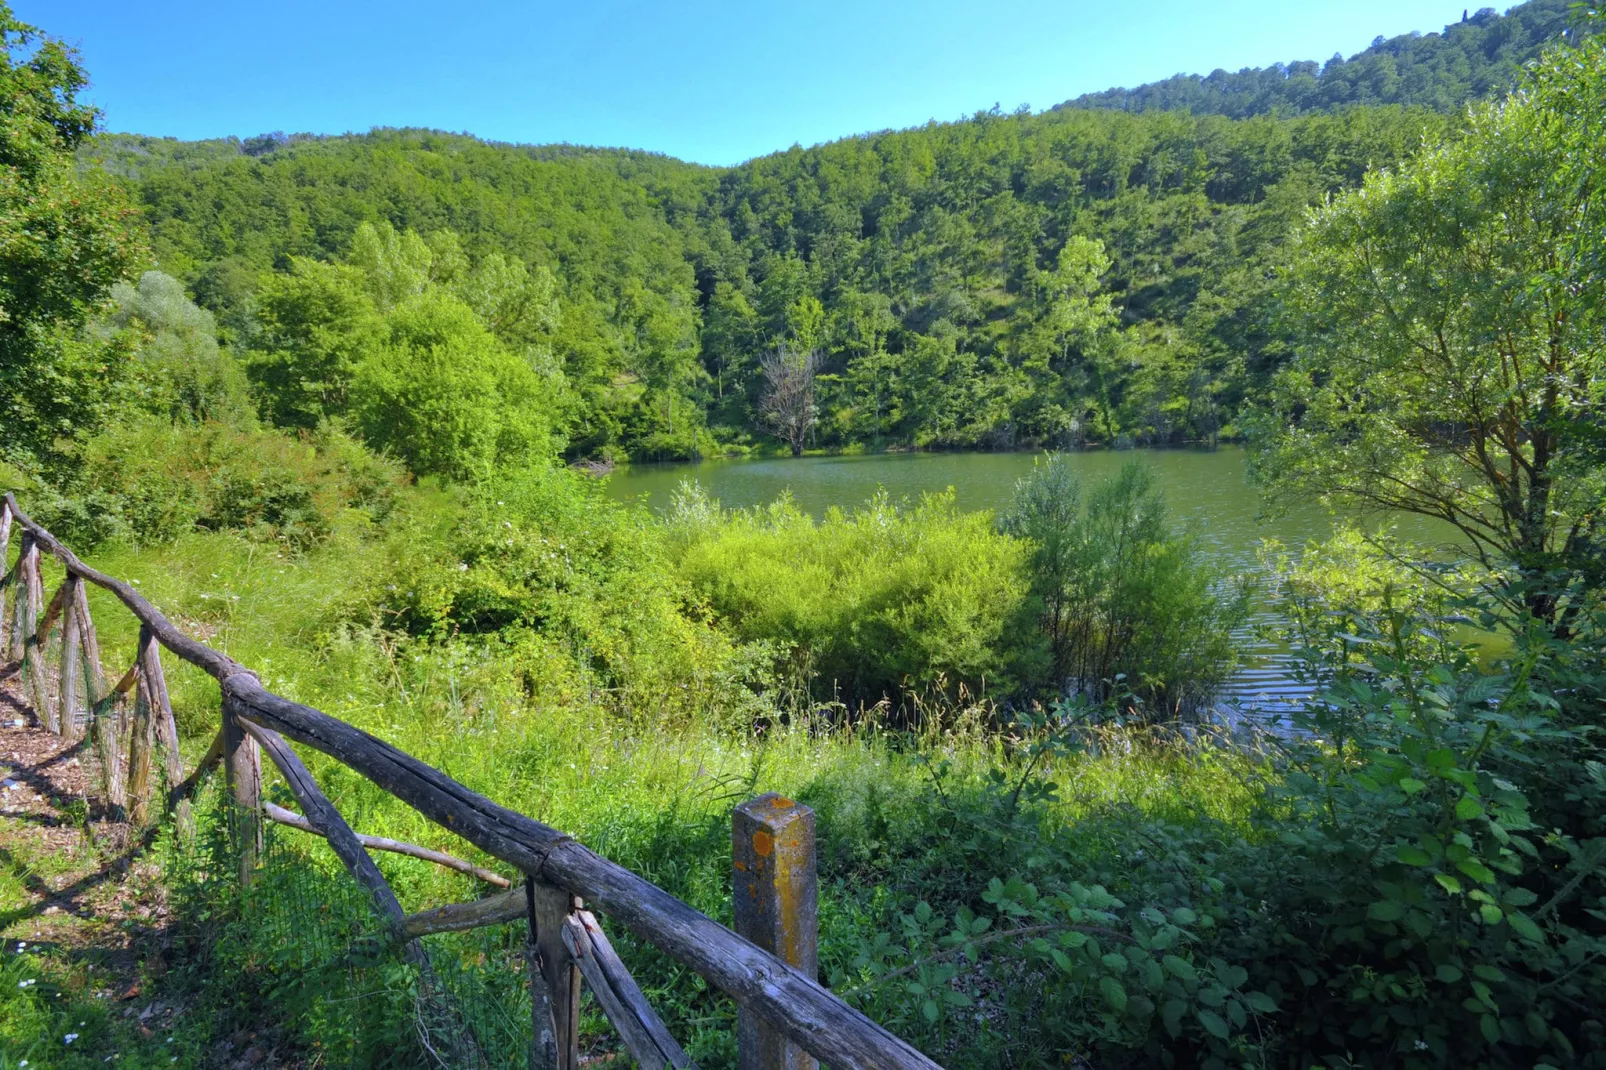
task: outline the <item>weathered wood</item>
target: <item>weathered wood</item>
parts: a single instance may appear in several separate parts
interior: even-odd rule
[[[560,1070],[577,1070],[579,1063],[579,1031],[580,973],[567,949],[563,934],[563,926],[571,914],[584,904],[579,898],[561,889],[534,880],[527,883],[529,915],[550,1009],[550,1032],[555,1066]]]
[[[8,554],[13,518],[8,504],[0,499],[0,643],[7,647],[6,652],[9,656],[9,633],[7,626],[11,618],[11,611],[7,610],[8,605],[15,606],[15,572],[8,567]]]
[[[936,1068],[935,1063],[818,985],[813,979],[753,945],[641,877],[593,853],[556,829],[492,802],[404,752],[337,719],[269,692],[243,666],[182,633],[132,587],[83,564],[50,533],[27,518],[7,495],[19,523],[74,573],[114,593],[168,650],[218,679],[226,698],[254,722],[334,757],[437,823],[542,881],[587,897],[610,916],[763,1017],[818,1058],[838,1068]]]
[[[86,584],[75,576],[74,595],[77,601],[75,620],[79,632],[83,663],[87,728],[93,740],[99,760],[102,791],[110,806],[114,819],[122,816],[126,808],[125,782],[121,750],[122,724],[122,708],[120,703],[102,701],[109,697],[97,634],[89,604]]]
[[[188,809],[188,800],[208,773],[222,761],[224,753],[224,732],[220,729],[214,736],[207,750],[187,778],[168,788],[167,807],[170,811],[182,808]]]
[[[366,849],[387,851],[431,862],[503,888],[508,888],[512,885],[508,879],[467,861],[448,854],[401,841],[357,833],[360,842]],[[319,836],[325,835],[303,816],[271,803],[266,803],[263,810],[271,820]]]
[[[118,695],[126,694],[129,688],[134,689],[133,711],[129,727],[127,796],[130,823],[137,828],[143,828],[149,821],[149,805],[153,789],[152,779],[152,753],[154,741],[150,689],[139,670],[139,658],[135,664],[113,690],[107,701]]]
[[[251,885],[263,845],[261,818],[261,766],[258,740],[244,729],[244,721],[230,713],[228,700],[225,696],[223,723],[223,758],[226,785],[233,801],[229,814],[231,829],[239,856],[238,873],[241,886]]]
[[[242,733],[266,750],[305,812],[310,823],[327,841],[358,884],[368,892],[379,917],[398,937],[404,936],[405,914],[391,889],[354,832],[320,790],[300,759],[278,734],[242,717],[225,703],[225,720],[236,722]],[[424,958],[421,947],[410,941],[411,957]]]
[[[224,721],[232,720],[270,755],[310,821],[326,839],[355,881],[369,893],[376,912],[392,938],[401,943],[406,960],[418,970],[422,987],[439,999],[442,989],[420,940],[405,934],[405,914],[388,883],[351,828],[318,787],[307,768],[279,734],[240,716],[237,706],[225,700]],[[485,1058],[470,1033],[446,1000],[442,1004],[444,1018],[438,1015],[436,1024],[444,1028],[446,1053],[434,1052],[443,1065],[473,1069],[484,1066]]]
[[[736,933],[812,977],[817,975],[818,928],[814,814],[811,809],[773,792],[737,806],[732,815],[733,907]],[[747,1009],[738,1011],[738,1070],[816,1070],[816,1059]]]
[[[618,957],[591,912],[581,910],[566,918],[563,931],[566,946],[608,1019],[624,1041],[627,1049],[643,1070],[694,1069],[695,1065],[672,1037]]]
[[[37,636],[38,617],[43,596],[41,572],[41,548],[31,533],[26,533],[21,546],[18,567],[18,605],[14,619],[12,660],[21,660],[36,718],[52,732],[59,734],[60,728],[51,703],[47,666]]]
[[[74,577],[69,576],[57,588],[39,620],[35,632],[36,639],[41,648],[45,647],[56,624],[61,618],[67,597],[74,585]]]
[[[527,916],[527,894],[522,885],[479,900],[445,905],[408,915],[403,919],[403,928],[406,935],[413,938],[445,932],[463,931],[522,920]]]
[[[79,738],[77,714],[78,702],[82,679],[82,633],[78,626],[78,602],[69,589],[62,612],[62,633],[58,695],[50,720],[61,738],[71,741]],[[78,577],[69,576],[68,587],[83,583]]]
[[[552,993],[545,976],[544,963],[539,946],[536,915],[536,896],[537,882],[527,877],[519,889],[525,897],[526,943],[525,950],[527,981],[531,996],[531,1070],[558,1070],[558,1051],[553,1011]]]
[[[147,689],[154,736],[160,745],[165,775],[170,794],[169,808],[174,810],[179,832],[186,837],[193,833],[194,825],[188,793],[172,797],[173,790],[185,781],[176,725],[160,656],[160,644],[149,626],[142,624],[139,642],[139,663],[140,677]],[[221,746],[221,734],[214,742],[214,746]]]

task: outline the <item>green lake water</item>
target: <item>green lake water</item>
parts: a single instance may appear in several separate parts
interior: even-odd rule
[[[641,500],[656,511],[667,507],[675,488],[684,480],[694,481],[727,508],[744,508],[767,503],[788,491],[802,508],[817,516],[833,505],[851,509],[883,487],[895,499],[916,499],[923,493],[953,488],[960,509],[997,510],[1008,501],[1016,481],[1032,469],[1033,453],[918,453],[709,461],[698,464],[637,465],[608,477],[607,493],[620,500]],[[1152,467],[1176,523],[1195,525],[1214,558],[1236,572],[1259,572],[1257,552],[1263,541],[1273,538],[1293,550],[1331,533],[1336,518],[1315,502],[1267,517],[1256,489],[1248,481],[1244,451],[1233,446],[1212,450],[1095,451],[1070,455],[1086,487],[1114,475],[1126,462],[1137,459]],[[1298,699],[1303,691],[1289,674],[1285,651],[1257,637],[1254,625],[1276,620],[1276,605],[1263,597],[1254,623],[1240,636],[1247,662],[1222,699],[1228,703],[1272,713],[1277,704]],[[1445,541],[1445,531],[1420,517],[1393,518],[1400,536],[1423,542]]]

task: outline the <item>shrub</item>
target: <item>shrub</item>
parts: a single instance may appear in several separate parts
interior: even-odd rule
[[[1128,693],[1154,714],[1176,714],[1210,699],[1236,664],[1232,634],[1247,618],[1249,589],[1208,564],[1196,533],[1173,533],[1151,472],[1136,462],[1125,465],[1118,476],[1094,489],[1083,506],[1080,485],[1064,455],[1049,454],[1037,462],[1032,473],[1018,482],[1013,500],[998,521],[1000,530],[1029,542],[1031,587],[1042,605],[1041,628],[1051,653],[1044,679],[1055,692],[1067,687],[1100,703],[1118,693]]]
[[[914,506],[895,506],[883,491],[853,513],[832,509],[818,525],[786,497],[765,508],[725,513],[693,488],[683,488],[668,519],[678,570],[740,638],[778,644],[787,651],[796,678],[813,685],[814,697],[870,706],[885,699],[902,706],[914,695],[933,692],[1010,693],[1018,681],[1034,673],[1041,650],[1031,627],[1023,544],[993,530],[990,515],[958,511],[952,492],[928,496]]]
[[[554,366],[539,374],[525,358],[509,350],[478,320],[470,306],[447,294],[428,292],[394,309],[386,319],[379,346],[357,367],[351,386],[351,408],[367,443],[402,459],[416,475],[435,474],[458,480],[484,478],[499,467],[517,468],[554,453],[553,427],[562,387],[561,374]]]
[[[412,547],[384,588],[367,596],[388,627],[422,638],[473,637],[522,680],[526,694],[547,703],[566,701],[599,702],[619,715],[658,723],[708,719],[747,726],[766,709],[758,697],[767,675],[768,650],[735,642],[718,628],[667,564],[661,530],[643,509],[606,500],[596,482],[565,469],[539,467],[502,475],[474,492],[445,539]]]
[[[79,549],[116,537],[145,542],[164,542],[192,530],[231,530],[301,548],[327,535],[340,515],[354,509],[371,520],[382,520],[392,507],[402,475],[394,464],[377,457],[333,426],[305,436],[211,424],[184,427],[156,419],[127,423],[79,446],[77,473],[65,487],[40,492],[36,518]]]

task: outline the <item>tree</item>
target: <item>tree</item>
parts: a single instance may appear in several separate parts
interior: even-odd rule
[[[415,475],[438,475],[461,481],[481,480],[500,468],[518,468],[547,458],[553,450],[553,412],[563,393],[561,383],[544,381],[521,357],[508,350],[460,299],[432,288],[396,307],[386,319],[381,341],[358,368],[351,383],[351,409],[366,443],[403,461]]]
[[[247,369],[259,390],[263,415],[277,426],[313,429],[325,418],[341,416],[346,412],[352,377],[379,340],[382,321],[367,290],[366,278],[358,268],[295,257],[290,272],[265,275],[258,293],[260,331],[256,340],[258,350],[249,357]]]
[[[815,380],[821,361],[819,350],[797,348],[784,344],[762,357],[761,366],[765,384],[765,393],[760,406],[761,417],[774,433],[787,442],[794,457],[801,455],[817,413],[814,397]]]
[[[1557,578],[1600,567],[1600,516],[1606,484],[1599,456],[1601,407],[1606,374],[1606,63],[1598,40],[1552,52],[1509,101],[1475,110],[1462,135],[1395,171],[1381,171],[1316,215],[1299,241],[1292,276],[1297,359],[1281,376],[1255,431],[1255,471],[1274,492],[1425,514],[1453,524],[1488,567],[1514,566],[1525,581],[1524,605],[1533,615],[1553,622],[1558,611]]]
[[[101,325],[104,330],[128,332],[139,339],[130,376],[142,406],[148,411],[176,422],[200,423],[220,422],[244,426],[254,421],[244,372],[217,340],[217,326],[212,314],[190,302],[178,280],[158,271],[143,273],[137,286],[119,282],[111,290],[112,309]]]
[[[95,128],[97,112],[75,96],[88,82],[75,51],[14,18],[9,6],[0,2],[0,427],[4,428],[0,449],[17,460],[46,459],[59,454],[58,442],[90,430],[104,418],[126,363],[126,347],[81,334],[81,328],[119,279],[125,278],[145,256],[133,223],[133,208],[103,174],[78,171],[73,154]]]

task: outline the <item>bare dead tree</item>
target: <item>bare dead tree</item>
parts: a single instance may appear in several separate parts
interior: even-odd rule
[[[766,390],[760,405],[760,415],[772,431],[788,443],[793,456],[801,456],[808,433],[815,421],[814,382],[821,363],[821,353],[816,349],[803,350],[784,344],[761,358],[761,364]]]

